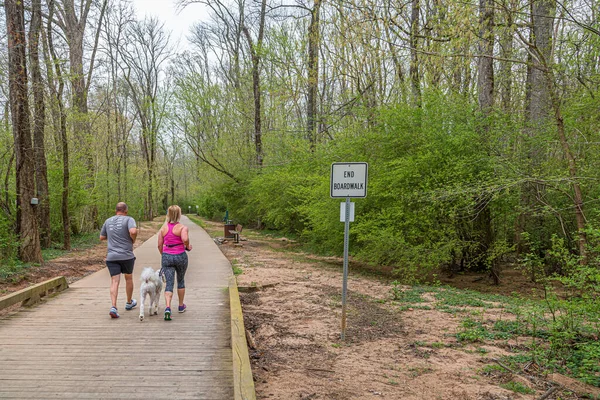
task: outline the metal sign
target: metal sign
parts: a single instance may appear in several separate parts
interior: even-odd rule
[[[345,208],[346,210],[346,203],[341,201],[340,206],[340,222],[345,222],[346,218],[346,213]],[[355,211],[354,202],[350,202],[350,207],[349,222],[354,222]]]
[[[330,194],[331,198],[366,198],[367,192],[368,164],[364,162],[347,162],[345,163],[332,163],[331,169]]]
[[[366,198],[367,190],[368,164],[364,162],[346,162],[344,163],[332,163],[331,172],[330,197],[335,198],[345,198],[345,202],[340,205],[340,220],[345,223],[344,232],[344,254],[343,269],[342,302],[341,339],[345,340],[347,306],[348,263],[349,241],[349,223],[354,221],[354,203],[350,203],[350,198]]]

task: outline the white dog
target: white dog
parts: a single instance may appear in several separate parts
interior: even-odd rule
[[[150,267],[145,267],[141,275],[140,298],[140,313],[139,317],[140,321],[144,321],[144,307],[146,295],[149,295],[150,299],[150,308],[149,315],[158,315],[158,305],[163,286],[163,282],[161,278],[160,271],[154,271],[154,269]]]

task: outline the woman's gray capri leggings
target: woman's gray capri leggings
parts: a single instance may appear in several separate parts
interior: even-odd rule
[[[161,266],[165,276],[166,282],[165,292],[173,292],[175,276],[176,273],[177,277],[177,289],[185,289],[185,283],[184,279],[188,264],[188,257],[185,252],[178,254],[171,254],[163,253]]]

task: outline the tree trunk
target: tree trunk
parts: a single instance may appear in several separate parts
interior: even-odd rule
[[[479,45],[478,74],[478,98],[479,108],[483,118],[479,133],[482,144],[489,156],[489,119],[494,106],[494,76],[493,61],[494,39],[494,8],[493,0],[480,0],[479,7],[480,40]],[[477,264],[476,268],[480,270],[493,266],[487,266],[487,254],[493,242],[493,236],[491,213],[489,208],[490,194],[482,193],[475,198],[475,211],[476,215],[473,226],[474,239],[477,243],[476,256]],[[492,276],[498,285],[498,273],[493,273]]]
[[[11,109],[16,156],[17,208],[18,231],[20,239],[19,257],[22,261],[39,263],[43,262],[40,244],[38,226],[35,209],[30,200],[35,196],[35,170],[29,116],[27,67],[25,50],[26,46],[23,2],[19,0],[6,0],[4,4],[6,21],[9,63],[9,94]]]
[[[500,64],[499,85],[500,106],[505,113],[509,113],[513,108],[512,101],[512,67],[513,63],[509,61],[501,61]],[[509,14],[505,19],[505,26],[500,36],[500,57],[506,60],[510,60],[513,56],[514,40],[514,35],[515,27]]]
[[[534,0],[530,7],[532,27],[530,31],[527,76],[526,82],[525,127],[526,151],[528,174],[533,175],[543,162],[543,155],[541,147],[535,144],[535,137],[544,133],[550,126],[550,113],[552,106],[550,99],[550,93],[551,89],[547,82],[546,70],[552,63],[553,25],[556,6],[554,0]],[[527,250],[521,239],[521,232],[529,232],[532,236],[532,240],[542,245],[549,243],[549,236],[543,228],[544,223],[543,216],[532,216],[534,209],[540,204],[538,199],[542,197],[546,190],[543,184],[528,182],[523,186],[521,196],[521,215],[518,216],[515,237],[517,245],[517,254]]]
[[[33,131],[35,163],[35,174],[37,194],[39,200],[38,211],[41,247],[47,248],[51,245],[49,190],[48,190],[47,167],[45,155],[44,133],[45,123],[44,84],[42,80],[39,58],[39,52],[40,32],[42,23],[41,6],[41,0],[32,0],[31,22],[29,36],[29,56],[30,62],[34,104],[34,126]]]
[[[59,59],[56,54],[53,44],[53,30],[52,25],[54,10],[54,0],[49,0],[48,4],[49,14],[47,27],[46,40],[48,48],[46,52],[47,57],[46,62],[46,69],[48,76],[48,80],[56,107],[56,111],[54,115],[55,125],[59,126],[61,150],[63,165],[63,173],[62,192],[61,211],[63,226],[63,249],[70,250],[71,238],[71,227],[69,209],[69,181],[70,177],[69,158],[69,151],[66,121],[66,113],[62,97],[65,85]],[[56,80],[59,84],[57,89],[53,70],[53,66],[56,73]]]
[[[315,152],[317,139],[316,135],[317,111],[318,77],[319,79],[319,61],[318,57],[319,53],[320,34],[319,27],[321,0],[314,0],[314,5],[311,14],[311,20],[308,32],[308,87],[307,110],[307,133],[311,152]]]
[[[69,48],[69,78],[71,85],[73,120],[73,134],[80,147],[84,164],[88,173],[84,186],[89,192],[93,192],[93,184],[95,172],[95,166],[90,144],[91,128],[88,118],[88,109],[87,98],[88,84],[83,67],[84,43],[85,29],[90,9],[92,4],[92,0],[80,0],[79,10],[76,9],[74,0],[62,0],[58,9],[57,20],[66,37]],[[91,203],[88,216],[91,225],[83,229],[95,229],[99,228],[97,204]],[[98,36],[96,36],[88,76],[89,81],[93,67],[95,53],[98,43]],[[99,23],[100,28],[107,2],[103,0]]]
[[[262,50],[266,12],[266,0],[262,0],[261,7],[258,38],[254,45],[248,28],[244,25],[243,31],[247,39],[251,55],[252,61],[253,92],[254,100],[254,137],[256,158],[256,162],[259,167],[262,167],[263,163],[262,132],[262,117],[261,102],[262,96],[261,92],[260,67],[263,49]]]
[[[578,179],[578,172],[577,163],[566,137],[564,125],[564,120],[562,115],[560,101],[556,85],[556,81],[551,67],[547,67],[545,72],[547,83],[550,89],[549,93],[560,143],[563,150],[564,155],[568,162],[569,175],[572,181],[573,192],[573,201],[575,209],[576,224],[578,229],[578,246],[582,264],[587,262],[587,254],[586,250],[587,244],[587,239],[585,230],[586,226],[586,221],[584,212],[582,191]]]
[[[409,71],[411,83],[412,99],[414,107],[415,106],[421,109],[422,105],[419,68],[418,45],[418,36],[420,28],[419,16],[420,10],[420,0],[412,0],[411,22],[410,31],[410,62]]]

